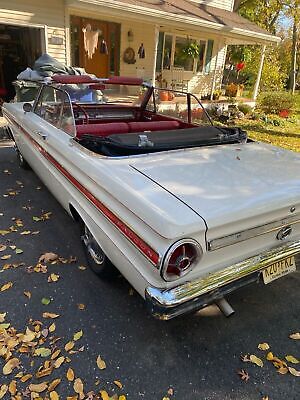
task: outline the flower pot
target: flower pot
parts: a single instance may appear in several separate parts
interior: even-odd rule
[[[167,91],[160,91],[159,97],[161,101],[168,101],[169,99],[169,92]]]

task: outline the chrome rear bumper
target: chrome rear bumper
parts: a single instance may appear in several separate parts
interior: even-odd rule
[[[225,295],[241,287],[251,283],[259,281],[262,270],[269,265],[289,256],[293,256],[300,253],[300,240],[294,242],[290,242],[252,257],[196,280],[192,282],[187,282],[171,289],[162,289],[151,287],[147,287],[145,291],[145,295],[147,307],[151,314],[156,318],[164,320],[170,319],[182,314],[197,310],[206,306],[221,298]]]

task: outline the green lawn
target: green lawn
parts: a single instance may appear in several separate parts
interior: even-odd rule
[[[296,96],[296,105],[293,117],[286,120],[282,120],[282,124],[279,126],[275,126],[271,124],[261,121],[257,121],[248,119],[244,119],[239,121],[238,125],[243,127],[247,131],[249,136],[255,140],[262,141],[269,143],[295,151],[300,153],[300,92]]]

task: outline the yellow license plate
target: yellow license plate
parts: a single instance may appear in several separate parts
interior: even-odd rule
[[[296,268],[295,257],[292,256],[278,261],[272,264],[267,267],[262,271],[263,275],[263,280],[265,284],[267,284],[292,272],[296,271]]]

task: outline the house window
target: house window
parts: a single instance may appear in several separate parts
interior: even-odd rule
[[[195,60],[194,58],[189,56],[187,52],[187,47],[189,43],[186,38],[182,37],[175,37],[175,42],[174,63],[174,67],[181,68],[182,68],[186,71],[193,71],[194,69],[194,64]]]
[[[158,72],[162,70],[169,70],[173,68],[181,69],[188,72],[209,73],[210,70],[213,46],[214,40],[209,40],[207,41],[188,38],[185,36],[179,36],[162,32],[160,31],[157,52],[157,56],[156,71]]]
[[[173,36],[171,35],[167,35],[166,33],[165,38],[163,56],[163,69],[167,69],[169,70],[171,66],[172,56],[172,52]]]
[[[201,40],[200,39],[199,46],[199,54],[197,62],[197,72],[203,72],[204,64],[205,51],[206,47],[206,42]]]

